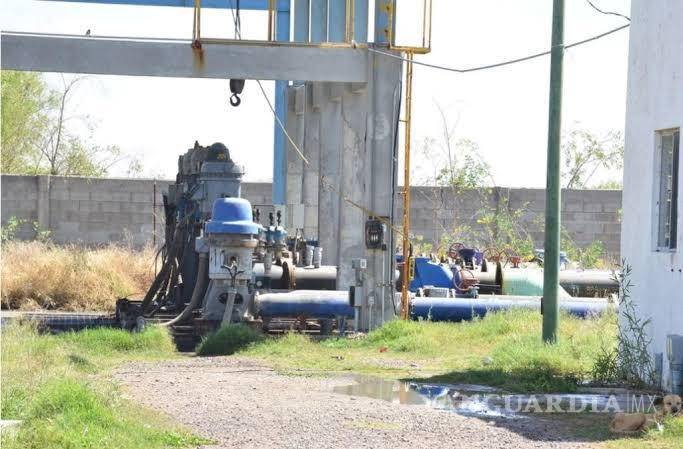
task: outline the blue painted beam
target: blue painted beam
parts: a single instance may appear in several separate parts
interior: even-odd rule
[[[354,40],[358,43],[366,43],[368,40],[368,31],[369,9],[369,0],[355,0],[354,13],[355,11],[354,24]]]
[[[329,14],[328,26],[329,32],[329,41],[337,43],[346,41],[346,0],[332,0],[328,2]]]
[[[273,170],[272,199],[274,205],[282,205],[286,204],[286,180],[287,178],[286,137],[277,120],[274,120],[274,149]],[[286,127],[287,118],[286,107],[287,103],[286,90],[289,82],[285,80],[279,80],[275,82],[275,110],[280,122]],[[286,11],[278,11],[276,19],[276,39],[279,41],[290,41],[290,21],[289,4]]]
[[[130,5],[139,6],[156,6],[179,7],[194,7],[194,0],[51,0],[49,1],[72,2],[84,3],[107,4]],[[240,9],[245,10],[268,10],[268,0],[240,0]],[[230,8],[230,2],[227,0],[202,0],[201,5],[202,8],[216,8],[225,9]],[[280,12],[287,12],[291,9],[289,0],[277,0],[277,10]]]
[[[376,0],[375,5],[375,43],[380,44],[387,44],[388,42],[389,19],[391,14],[394,26],[396,23],[396,0]]]
[[[294,0],[294,33],[293,40],[296,42],[309,42],[309,16],[310,0]]]
[[[311,33],[311,42],[318,43],[327,41],[327,19],[328,13],[326,1],[314,0],[311,5],[311,17],[310,21]]]

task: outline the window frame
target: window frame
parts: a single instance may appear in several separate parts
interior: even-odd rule
[[[679,223],[678,222],[678,205],[680,190],[680,170],[681,166],[680,161],[681,157],[680,144],[680,128],[669,128],[655,131],[654,187],[653,236],[653,250],[656,252],[665,252],[667,253],[676,252],[678,248]],[[662,183],[662,174],[663,138],[671,135],[673,148],[672,150],[671,185],[672,192],[671,197],[671,210],[668,224],[670,228],[669,246],[660,245],[661,214],[662,210],[660,202]]]

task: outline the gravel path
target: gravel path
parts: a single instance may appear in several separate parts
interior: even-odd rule
[[[592,443],[578,441],[567,433],[563,421],[549,418],[517,419],[463,417],[452,412],[436,410],[420,406],[400,405],[375,399],[348,396],[331,392],[334,386],[348,384],[353,381],[342,377],[328,378],[279,375],[260,362],[234,357],[195,358],[157,363],[133,363],[123,367],[114,374],[132,398],[150,407],[167,413],[197,433],[218,442],[213,448],[243,447],[248,448],[419,448],[464,447],[469,449],[590,448]]]

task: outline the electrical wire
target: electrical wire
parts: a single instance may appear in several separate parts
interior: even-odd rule
[[[598,7],[590,0],[586,0],[586,1],[593,9],[602,14],[607,15],[611,15],[623,18],[630,22],[631,18],[623,14],[616,12],[603,10]]]
[[[552,50],[550,50],[523,57],[477,67],[467,68],[461,69],[422,62],[416,60],[412,61],[414,64],[436,69],[463,74],[468,73],[501,67],[531,60],[551,54]],[[626,24],[595,36],[567,45],[560,46],[565,49],[569,49],[575,47],[597,40],[615,33],[624,29],[628,28],[631,24]],[[368,48],[369,52],[380,54],[396,59],[404,61],[408,61],[408,59],[402,56],[373,48]]]
[[[341,199],[348,204],[362,211],[369,216],[373,216],[391,228],[395,232],[402,236],[402,230],[398,228],[390,221],[383,218],[371,210],[357,203],[345,196],[334,186],[326,180],[324,176],[320,176],[320,183],[325,187],[337,195]],[[306,165],[310,167],[310,162],[305,156],[303,152],[291,137],[278,115],[263,86],[260,79],[256,81],[265,100],[275,119],[278,126],[299,156]],[[238,39],[241,39],[241,28],[239,20],[239,11],[236,17],[233,9],[231,8],[233,15],[233,21],[235,28],[235,34]],[[232,7],[232,0],[229,0]],[[239,9],[239,0],[237,0],[238,4]]]

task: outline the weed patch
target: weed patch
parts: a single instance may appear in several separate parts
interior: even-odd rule
[[[151,448],[196,446],[205,442],[182,429],[171,427],[152,413],[132,405],[121,398],[121,392],[105,378],[107,371],[124,361],[166,359],[174,357],[173,343],[165,329],[151,327],[141,333],[135,334],[113,329],[94,329],[57,335],[39,335],[31,325],[12,325],[3,329],[2,342],[2,419],[23,419],[23,423],[16,433],[2,435],[2,446],[9,448],[68,448],[87,447],[128,449],[142,447]]]
[[[616,338],[616,318],[613,313],[587,319],[580,319],[564,314],[561,319],[559,344],[549,346],[540,339],[541,317],[536,311],[522,310],[511,310],[504,312],[488,314],[482,319],[459,323],[444,323],[395,320],[359,339],[332,338],[316,342],[304,335],[291,333],[281,338],[269,338],[250,344],[238,353],[264,359],[283,370],[348,371],[439,382],[458,382],[488,384],[512,391],[529,392],[551,392],[574,391],[579,382],[590,378],[594,360],[599,353],[602,341]]]
[[[231,355],[238,351],[246,348],[252,344],[263,340],[263,335],[247,326],[243,325],[228,325],[222,327],[214,333],[204,338],[197,348],[196,353],[201,356],[224,355]]]
[[[56,309],[70,311],[94,310],[99,311],[113,311],[117,298],[144,294],[152,281],[154,274],[154,251],[152,247],[135,250],[126,246],[113,244],[96,248],[88,248],[76,245],[61,246],[46,242],[35,241],[31,242],[9,241],[2,244],[1,272],[2,277],[1,294],[3,308],[28,310],[35,309]]]

